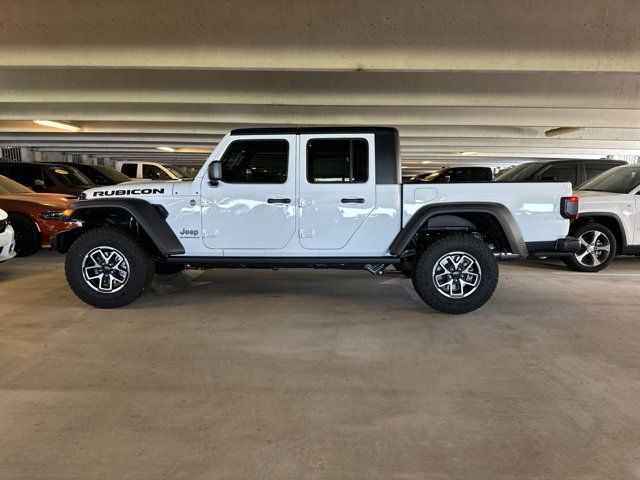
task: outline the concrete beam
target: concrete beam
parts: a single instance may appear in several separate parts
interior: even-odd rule
[[[616,71],[640,72],[639,37],[640,11],[635,0],[567,0],[559,2],[496,0],[435,0],[428,2],[409,0],[398,5],[382,0],[292,2],[288,0],[232,0],[225,2],[194,0],[187,5],[172,0],[119,2],[81,2],[70,0],[23,0],[3,4],[2,11],[0,65],[48,66],[311,70],[369,70],[416,71],[445,70]]]
[[[286,72],[118,69],[0,68],[0,102],[95,102],[227,104],[357,106],[465,106],[599,108],[640,108],[640,75],[633,73],[606,73],[520,72]]]
[[[484,125],[521,126],[525,127],[554,125],[559,126],[632,128],[640,126],[640,110],[604,109],[515,108],[509,107],[379,107],[236,105],[182,104],[143,104],[111,103],[105,104],[83,103],[58,103],[48,104],[18,102],[0,104],[3,119],[22,120],[41,118],[68,120],[137,121],[176,121],[240,123],[249,122],[254,124],[343,125]]]

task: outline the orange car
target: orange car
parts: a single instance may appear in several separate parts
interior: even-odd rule
[[[62,231],[77,227],[77,223],[64,221],[63,210],[67,208],[74,199],[71,195],[36,193],[20,184],[0,174],[0,209],[5,210],[9,216],[9,221],[15,232],[16,245],[15,250],[17,256],[25,256],[33,254],[48,244],[51,236]]]

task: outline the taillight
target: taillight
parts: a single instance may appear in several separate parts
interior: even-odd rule
[[[562,197],[561,202],[561,215],[565,218],[570,219],[574,219],[578,218],[579,208],[579,197],[575,196],[571,196],[569,197]]]

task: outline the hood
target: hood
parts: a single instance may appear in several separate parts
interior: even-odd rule
[[[4,201],[29,203],[46,207],[54,208],[63,210],[69,206],[75,199],[74,197],[66,196],[62,194],[50,194],[28,193],[23,194],[5,195],[0,196],[0,207]]]
[[[596,191],[580,190],[576,190],[572,193],[576,196],[580,198],[580,203],[598,203],[610,201],[620,201],[624,199],[627,195],[617,193]]]
[[[120,198],[134,198],[172,195],[174,186],[178,181],[161,181],[157,182],[149,181],[131,181],[115,185],[92,188],[85,191],[84,194],[86,200],[94,199],[119,197]]]

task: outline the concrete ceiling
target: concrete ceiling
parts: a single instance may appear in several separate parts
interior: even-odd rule
[[[0,145],[114,158],[157,158],[198,163],[231,127],[258,125],[387,125],[399,127],[405,167],[424,168],[446,163],[484,162],[499,165],[531,157],[596,157],[640,154],[640,15],[636,0],[495,1],[451,0],[386,2],[381,0],[353,1],[272,1],[266,9],[264,1],[133,1],[93,2],[24,0],[3,5],[0,23]],[[68,121],[83,128],[79,133],[65,133],[33,124],[35,118]],[[554,127],[581,127],[585,129],[550,139],[543,132]],[[177,148],[173,154],[157,151],[158,144]],[[471,156],[459,156],[463,152],[477,152]]]

